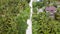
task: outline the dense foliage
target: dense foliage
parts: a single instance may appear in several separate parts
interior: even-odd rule
[[[57,12],[55,14],[55,18],[51,18],[49,15],[51,14],[49,13],[48,13],[44,11],[45,12],[39,12],[41,13],[37,14],[37,10],[38,6],[37,8],[38,5],[40,9],[42,6],[43,8],[42,4],[43,6],[43,4],[39,3],[37,4],[35,1],[33,4],[33,11],[32,24],[32,33],[35,34],[60,34],[60,8],[57,8]],[[44,3],[44,5],[45,6],[46,6],[49,4],[45,5],[46,4],[45,2],[47,1],[42,2]]]
[[[33,7],[38,7],[43,8],[41,7],[45,6],[43,2],[33,2]]]
[[[57,8],[57,12],[55,14],[55,19],[59,21],[60,21],[60,8]]]
[[[24,0],[25,1],[21,0],[0,0],[0,34],[25,34],[26,29],[27,27],[27,23],[26,22],[28,18],[30,9],[28,3],[28,1]]]
[[[33,21],[32,19],[33,23],[32,26],[33,30],[33,34],[60,34],[60,22],[50,18],[49,16],[50,15],[45,12],[43,12],[39,14],[34,13],[36,14],[33,14]]]

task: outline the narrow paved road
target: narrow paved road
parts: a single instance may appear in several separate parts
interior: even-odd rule
[[[32,22],[31,18],[32,20],[32,15],[33,11],[32,4],[33,0],[30,0],[29,7],[30,5],[30,18],[28,19],[27,20],[28,27],[26,31],[26,34],[32,34]]]

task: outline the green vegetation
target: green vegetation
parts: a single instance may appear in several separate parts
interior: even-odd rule
[[[46,12],[43,12],[39,14],[34,13],[36,14],[33,14],[33,21],[32,19],[33,23],[32,26],[33,30],[33,34],[60,34],[60,22],[56,20],[50,18],[48,13],[48,16]]]
[[[21,0],[0,0],[0,34],[25,34],[27,26],[27,23],[26,22],[29,17],[29,15],[30,11],[29,13],[30,9],[28,3],[30,1],[23,0],[25,1]]]
[[[39,14],[37,14],[37,9],[36,9],[37,8],[37,5],[39,6],[39,4],[36,4],[36,2],[33,3],[33,10],[34,12],[33,12],[33,17],[32,17],[32,32],[33,34],[60,34],[60,8],[57,9],[58,11],[55,13],[55,19],[53,19],[51,17],[49,17],[50,13],[48,13],[44,11],[44,12],[40,12]],[[41,3],[40,5],[42,5]],[[46,4],[45,6],[47,6]],[[41,6],[40,7],[41,7]],[[42,7],[43,7],[43,6]]]

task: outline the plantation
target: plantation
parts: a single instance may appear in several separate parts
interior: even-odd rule
[[[33,4],[33,6],[34,7],[29,7],[29,3],[33,1],[30,0],[0,0],[0,34],[26,34],[26,30],[28,31],[28,33],[30,34],[29,31],[30,33],[31,31],[27,30],[28,29],[27,28],[31,30],[32,29],[32,32],[32,34],[60,34],[60,0],[44,0],[33,2],[32,6]],[[30,24],[31,20],[26,21],[28,20],[26,19],[29,19],[31,17],[31,13],[32,14],[32,25],[31,24],[31,22]],[[30,14],[30,12],[33,8],[33,14],[31,12]],[[29,21],[29,25],[27,24]],[[30,28],[31,26],[32,26],[33,27],[31,28]],[[31,8],[31,10],[29,9]]]
[[[32,17],[32,29],[33,31],[32,32],[33,34],[60,34],[60,8],[58,8],[56,13],[54,13],[54,18],[50,17],[50,13],[49,12],[47,12],[44,9],[43,12],[39,12],[39,14],[37,14],[37,11],[39,11],[36,8],[40,7],[39,8],[45,7],[48,6],[49,4],[47,4],[46,3],[44,4],[44,2],[40,2],[37,4],[37,2],[33,2],[33,17]],[[43,6],[41,6],[43,4]],[[43,3],[41,4],[41,3]]]
[[[27,0],[22,1],[24,0],[0,0],[0,34],[25,34],[26,33],[26,29],[28,25],[27,24],[26,22],[29,17],[29,15],[30,11],[29,13],[30,9],[29,4],[28,4],[30,0],[26,1]]]

